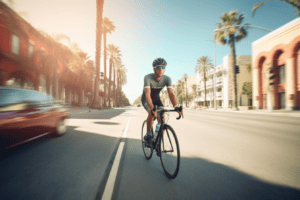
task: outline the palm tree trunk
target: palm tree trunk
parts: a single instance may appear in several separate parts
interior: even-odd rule
[[[115,90],[116,86],[116,73],[115,75],[116,71],[115,73],[115,67],[113,68],[114,76],[114,84],[113,88],[114,86],[113,90],[114,96],[113,103],[114,101],[113,106],[116,107],[116,88]]]
[[[107,82],[106,77],[107,71],[106,73],[107,66],[106,68],[107,60],[106,43],[106,33],[103,34],[104,38],[104,96],[103,107],[106,107],[106,101],[107,101],[106,97],[107,89],[106,91],[107,87]]]
[[[234,39],[234,35],[231,35],[229,36],[230,40],[230,47],[231,51],[232,67],[233,83],[232,98],[233,96],[233,110],[239,110],[237,106],[237,85],[235,69],[236,62],[235,47]]]
[[[98,108],[99,86],[99,75],[100,69],[101,47],[102,29],[102,20],[103,8],[104,0],[97,0],[96,4],[97,6],[97,13],[96,32],[96,47],[95,64],[96,70],[95,87],[93,105],[94,108]]]
[[[108,97],[109,107],[111,107],[110,101],[111,99],[111,78],[112,66],[113,62],[112,64],[112,58],[110,58],[109,65],[110,66],[109,69],[109,84],[108,93]]]

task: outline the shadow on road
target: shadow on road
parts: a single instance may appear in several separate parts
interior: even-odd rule
[[[124,113],[125,112],[130,110],[132,108],[119,108],[117,109],[97,110],[91,110],[91,112],[88,111],[90,111],[89,109],[77,110],[71,110],[71,118],[82,119],[110,119],[118,116]],[[84,116],[83,114],[84,112]]]
[[[0,199],[83,199],[96,199],[96,193],[102,193],[105,185],[101,184],[108,174],[107,167],[111,160],[121,138],[73,130],[77,127],[68,127],[68,133],[62,137],[56,138],[50,135],[8,150],[7,155],[0,163],[1,178],[0,187]],[[176,179],[170,180],[165,176],[158,157],[154,154],[152,159],[148,161],[144,158],[140,140],[127,138],[125,147],[114,192],[113,199],[148,199],[184,199],[263,199],[277,200],[288,199],[299,199],[300,190],[263,181],[228,166],[216,163],[200,158],[181,157],[180,171]]]
[[[140,140],[128,139],[126,145],[126,153],[123,159],[120,178],[117,184],[117,193],[114,194],[114,198],[123,200],[128,199],[149,199],[223,199],[229,199],[227,200],[237,199],[241,200],[245,199],[266,200],[299,199],[300,195],[300,190],[291,187],[279,185],[267,182],[247,174],[229,166],[208,161],[208,160],[196,157],[181,157],[181,162],[178,176],[173,180],[168,179],[165,175],[159,159],[154,151],[153,156],[150,160],[146,160],[143,154]],[[140,147],[140,151],[134,150]]]

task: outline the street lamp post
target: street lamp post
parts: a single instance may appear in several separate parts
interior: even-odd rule
[[[233,25],[231,26],[226,27],[219,29],[215,29],[214,32],[218,32],[232,27],[240,27],[243,26],[241,27],[255,28],[264,30],[270,32],[272,32],[272,30],[267,29],[251,25]]]
[[[216,104],[216,78],[215,74],[216,70],[216,45],[215,40],[207,40],[205,41],[210,41],[214,42],[214,107],[215,111],[217,109]]]

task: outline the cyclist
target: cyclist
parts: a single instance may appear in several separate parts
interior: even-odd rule
[[[144,138],[148,146],[152,145],[151,129],[153,122],[154,116],[155,118],[156,116],[160,125],[161,120],[159,116],[157,117],[156,114],[153,110],[155,104],[158,107],[162,108],[163,106],[162,102],[161,102],[159,94],[162,89],[166,86],[167,88],[168,94],[171,101],[173,105],[175,110],[181,115],[182,115],[182,111],[179,111],[179,107],[177,104],[176,98],[173,92],[171,78],[165,75],[164,74],[167,64],[167,62],[162,58],[158,58],[154,60],[152,64],[154,72],[149,74],[144,77],[144,84],[143,93],[141,99],[142,104],[148,113],[147,124],[147,132]]]

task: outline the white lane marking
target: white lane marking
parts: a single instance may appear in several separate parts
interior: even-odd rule
[[[129,119],[124,132],[123,133],[122,137],[125,138],[126,138],[129,125],[130,121],[130,116]]]
[[[121,157],[124,147],[125,142],[121,142],[118,148],[112,168],[108,178],[108,180],[106,184],[102,198],[102,200],[111,200],[114,188],[116,178],[118,170],[119,165],[120,163]],[[126,138],[129,125],[130,121],[130,116],[129,119],[125,129],[122,135],[123,138]]]
[[[121,157],[123,150],[124,146],[124,142],[121,142],[118,149],[113,165],[110,173],[109,176],[108,180],[106,184],[102,198],[102,200],[111,200],[115,183],[116,178],[118,169],[120,163]]]

